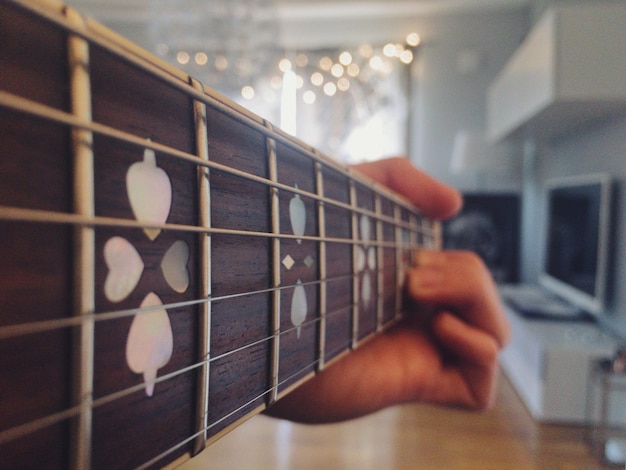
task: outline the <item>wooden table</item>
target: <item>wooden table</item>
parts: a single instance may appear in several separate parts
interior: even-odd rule
[[[505,469],[588,470],[611,468],[601,464],[590,448],[585,427],[541,424],[532,419],[506,378],[501,379],[496,406],[484,414],[417,404],[394,407],[364,418],[340,424],[313,426],[300,425],[261,416],[255,417],[182,466],[182,470],[215,469],[343,469],[426,469],[501,470]]]

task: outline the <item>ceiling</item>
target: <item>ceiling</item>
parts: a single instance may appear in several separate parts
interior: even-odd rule
[[[341,45],[347,42],[361,41],[369,35],[376,41],[383,36],[390,40],[398,40],[401,38],[387,38],[394,29],[396,24],[403,23],[403,30],[411,19],[451,14],[461,14],[484,11],[490,11],[523,7],[529,4],[531,0],[329,0],[273,0],[280,26],[280,31],[277,35],[279,44],[284,47],[309,49]],[[143,33],[152,22],[163,19],[155,5],[166,0],[64,0],[74,7],[142,45],[147,46]],[[206,3],[214,0],[180,0],[178,4],[184,4],[187,9],[202,8]]]
[[[280,18],[287,20],[293,20],[347,17],[380,17],[428,15],[456,12],[465,12],[479,10],[505,8],[528,4],[528,0],[389,0],[274,0]],[[149,20],[152,15],[151,0],[66,0],[69,4],[73,5],[104,22],[140,22]],[[194,0],[198,5],[211,0]]]

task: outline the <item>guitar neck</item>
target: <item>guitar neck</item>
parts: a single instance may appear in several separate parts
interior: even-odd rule
[[[439,247],[439,226],[423,217],[402,198],[341,165],[100,26],[55,2],[38,0],[0,3],[0,280],[0,468],[142,468],[174,464],[200,450],[370,338],[395,324],[403,316],[403,274],[415,249]]]

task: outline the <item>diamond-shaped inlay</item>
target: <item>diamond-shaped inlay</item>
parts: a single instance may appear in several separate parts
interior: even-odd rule
[[[310,269],[314,264],[315,262],[313,258],[310,255],[306,257],[303,262],[304,262],[305,266]]]
[[[287,255],[282,261],[282,263],[288,271],[289,270],[293,267],[294,263],[295,265],[295,260],[289,255]]]

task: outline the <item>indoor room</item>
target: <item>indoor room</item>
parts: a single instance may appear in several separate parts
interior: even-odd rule
[[[360,469],[626,469],[626,5],[620,0],[69,0],[9,0],[0,7],[0,251],[0,468]],[[442,377],[455,367],[446,395],[423,378],[419,395],[394,394],[394,384],[381,379],[398,367],[378,344],[406,339],[398,332],[409,324],[421,329],[429,350]],[[470,384],[481,372],[437,330],[441,315],[463,319],[497,346],[488,396],[479,399]],[[490,279],[465,300],[430,298],[413,283],[426,253],[440,252],[476,254],[449,268],[472,289],[484,273]],[[464,207],[449,211],[413,207],[430,183],[405,162],[462,194]],[[496,313],[498,326],[468,316],[481,301]],[[427,367],[426,359],[403,357],[405,369]],[[338,379],[342,364],[358,364]]]

